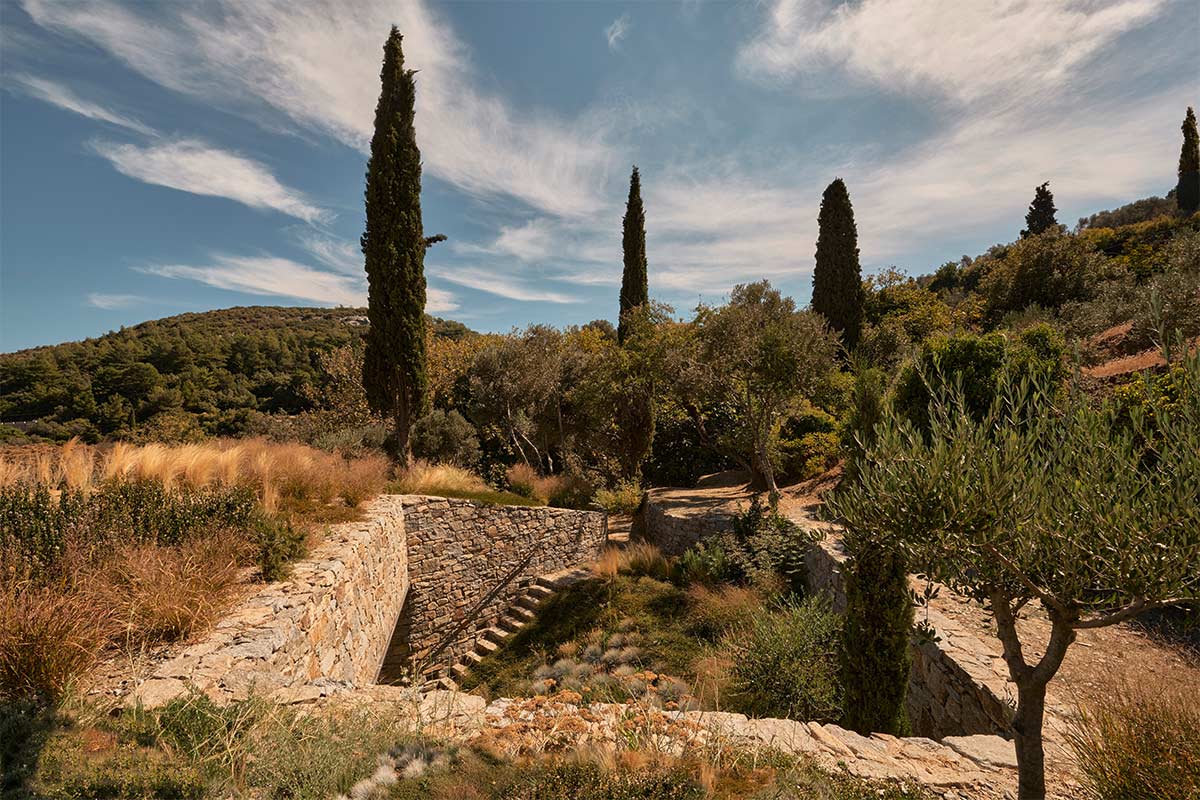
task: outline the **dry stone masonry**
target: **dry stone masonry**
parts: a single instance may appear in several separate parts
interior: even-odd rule
[[[511,593],[530,585],[538,576],[596,558],[606,541],[605,515],[596,512],[484,505],[470,501],[416,496],[380,496],[368,506],[365,520],[332,527],[312,557],[296,564],[286,580],[267,585],[240,603],[209,635],[159,666],[130,697],[148,706],[160,705],[194,687],[221,702],[257,695],[288,701],[312,699],[338,690],[373,685],[380,677],[386,655],[396,653],[398,633],[415,635],[404,648],[417,652],[428,647],[482,597],[509,568],[524,563],[513,582],[484,605],[478,624],[486,628],[503,612]],[[448,647],[448,653],[465,652],[474,642],[477,629],[474,622]]]
[[[939,738],[956,735],[985,734],[1007,735],[1011,710],[1007,699],[1013,696],[1003,669],[999,669],[975,637],[958,623],[931,609],[928,620],[938,633],[938,640],[925,642],[915,647],[906,708],[914,731],[924,736]],[[730,526],[733,512],[724,508],[706,508],[702,505],[661,500],[651,491],[646,506],[646,528],[648,537],[663,550],[678,554],[705,537]],[[817,529],[822,536],[805,557],[809,592],[827,596],[835,612],[844,613],[847,604],[841,569],[846,557],[835,525],[821,525],[802,514],[795,514],[792,519],[807,530]]]
[[[538,577],[559,572],[569,567],[595,560],[606,543],[606,517],[603,513],[550,508],[488,506],[468,501],[430,497],[405,497],[405,515],[411,583],[405,616],[386,658],[381,683],[401,678],[406,662],[412,661],[442,672],[458,662],[472,649],[481,632],[493,626]],[[432,655],[429,651],[440,644],[445,647]]]

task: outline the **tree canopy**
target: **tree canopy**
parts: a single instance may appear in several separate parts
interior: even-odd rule
[[[640,189],[640,177],[638,169],[635,165],[631,173],[626,212],[623,221],[622,243],[624,263],[619,308],[618,340],[623,343],[628,333],[627,316],[635,309],[646,306],[649,302],[646,248],[645,243],[645,218]]]
[[[1197,130],[1197,123],[1193,107],[1188,107],[1182,127],[1183,140],[1178,169],[1178,181],[1176,191],[1176,199],[1179,209],[1186,214],[1195,213],[1200,207],[1200,134]]]

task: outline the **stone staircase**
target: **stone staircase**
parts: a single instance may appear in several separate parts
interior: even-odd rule
[[[587,568],[574,567],[555,573],[535,578],[516,599],[512,605],[489,627],[480,630],[472,650],[467,653],[462,661],[427,677],[432,679],[426,684],[429,689],[458,689],[458,681],[469,672],[472,667],[497,650],[510,638],[536,618],[536,611],[555,593],[594,576]]]

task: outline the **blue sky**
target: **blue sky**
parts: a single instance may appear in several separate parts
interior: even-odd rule
[[[117,327],[181,312],[251,304],[362,304],[366,293],[357,241],[363,226],[362,191],[383,40],[393,22],[404,32],[407,61],[418,72],[417,131],[425,166],[423,199],[426,230],[450,237],[426,256],[431,312],[484,330],[615,317],[621,265],[620,227],[631,164],[642,171],[651,293],[686,313],[698,300],[719,301],[734,284],[766,277],[803,303],[809,298],[819,196],[833,177],[845,178],[854,202],[865,270],[894,265],[915,274],[1016,236],[1035,185],[1049,179],[1064,221],[1150,194],[1164,194],[1174,183],[1184,108],[1200,99],[1194,44],[1200,39],[1200,9],[1193,0],[913,0],[609,3],[443,3],[372,0],[215,0],[201,3],[100,0],[0,0],[0,348],[6,351],[100,334]]]

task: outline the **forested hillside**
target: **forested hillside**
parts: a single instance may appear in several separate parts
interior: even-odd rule
[[[296,413],[310,408],[321,381],[320,355],[359,340],[366,325],[365,309],[296,308],[255,306],[187,314],[146,322],[92,339],[0,355],[0,421],[22,425],[0,425],[0,438],[17,442],[34,439],[64,440],[74,435],[91,442],[102,438],[177,439],[208,435],[238,435],[247,431],[257,414]],[[461,323],[432,319],[434,334],[456,339],[469,331]]]

